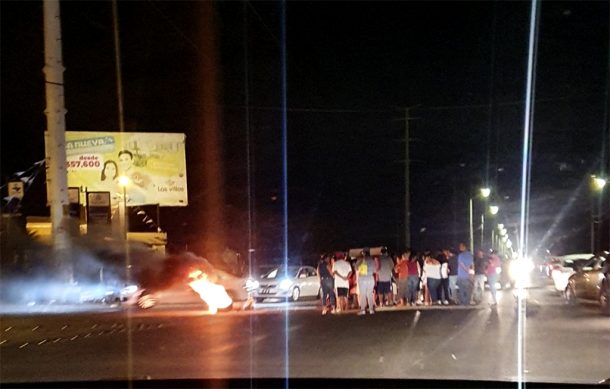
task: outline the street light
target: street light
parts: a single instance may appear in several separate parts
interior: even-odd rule
[[[607,180],[604,178],[593,175],[592,177],[594,189],[598,191],[602,191],[606,184],[607,184]]]
[[[601,210],[596,210],[595,194],[592,194],[591,199],[591,209],[590,207],[591,215],[591,252],[595,254],[596,248],[596,224],[599,224],[600,220],[597,220],[600,215]],[[596,192],[600,194],[603,190],[607,182],[606,178],[595,176],[597,175],[591,175],[591,186],[594,193]],[[598,206],[599,209],[601,205],[601,199],[600,202],[597,202]]]
[[[499,211],[499,206],[495,205],[490,205],[489,207],[489,211],[491,215],[496,215]]]
[[[469,207],[470,239],[470,248],[471,252],[474,252],[474,237],[473,214],[473,197],[469,197]],[[491,193],[491,189],[487,187],[484,187],[479,189],[480,194],[483,199],[487,199]],[[484,226],[484,211],[481,217],[481,222],[482,236],[481,241],[483,240]]]
[[[127,240],[127,203],[126,188],[130,183],[130,179],[126,176],[123,175],[118,178],[118,184],[122,187],[123,191],[123,210],[121,218],[122,230],[125,240]]]

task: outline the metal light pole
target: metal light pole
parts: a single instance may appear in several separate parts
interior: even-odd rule
[[[469,199],[469,219],[470,231],[469,229],[470,234],[469,239],[470,237],[470,249],[471,253],[474,253],[474,237],[473,214],[473,209],[474,207],[472,195]],[[480,195],[485,199],[487,199],[491,193],[491,189],[487,187],[483,187],[485,188],[480,188]],[[482,218],[482,224],[481,226],[483,231],[484,221],[484,212]],[[482,231],[482,237],[484,232]]]
[[[591,197],[591,233],[590,231],[591,239],[591,252],[595,254],[597,245],[596,238],[598,234],[597,230],[599,227],[599,213],[597,210],[599,203],[596,199],[595,193],[600,195],[600,197],[607,182],[607,180],[603,178],[592,175],[592,185],[593,193]]]
[[[127,222],[127,198],[126,189],[130,182],[129,178],[126,176],[120,176],[118,179],[119,184],[123,190],[123,203],[121,219],[121,230],[123,234],[124,239],[127,240],[128,225]]]

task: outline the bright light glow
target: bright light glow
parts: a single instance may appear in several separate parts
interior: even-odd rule
[[[509,274],[512,280],[516,282],[517,285],[525,286],[527,284],[531,272],[534,268],[534,264],[531,259],[526,257],[527,258],[517,259],[513,260],[510,264],[509,270]]]
[[[508,248],[512,248],[512,242],[509,238],[506,242],[506,247]]]
[[[502,268],[500,267],[496,267],[496,272],[497,274],[501,274],[502,270]]]
[[[222,285],[215,284],[209,281],[207,275],[200,270],[194,270],[189,274],[189,278],[192,279],[188,284],[194,291],[198,293],[200,297],[208,306],[210,314],[216,314],[219,309],[223,309],[229,307],[233,302]]]
[[[285,290],[289,290],[292,285],[292,281],[288,279],[284,279],[280,282],[279,287],[280,289]]]
[[[504,228],[504,224],[500,223],[497,225],[498,230],[503,230]]]
[[[491,215],[496,215],[499,211],[499,206],[495,205],[491,205],[489,208],[489,211]]]
[[[508,241],[508,237],[507,235],[503,235],[501,238],[502,242],[506,243]]]
[[[130,179],[126,176],[119,176],[118,181],[119,185],[123,187],[125,187],[129,185],[130,181]]]
[[[599,177],[593,176],[593,184],[595,189],[601,191],[605,186],[607,182],[607,180],[603,178]]]
[[[491,192],[491,189],[486,187],[480,189],[480,194],[481,192],[482,197],[486,198],[490,196]]]

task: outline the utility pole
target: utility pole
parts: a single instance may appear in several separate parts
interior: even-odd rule
[[[45,65],[43,71],[45,76],[46,107],[45,112],[47,119],[47,140],[45,150],[47,173],[47,195],[50,208],[53,242],[56,253],[64,251],[68,248],[68,222],[69,206],[67,184],[65,137],[65,117],[63,75],[64,70],[62,56],[60,12],[59,0],[44,0],[43,4],[44,26],[44,43]],[[71,277],[71,267],[66,261],[64,255],[57,255],[62,273],[62,276]]]
[[[405,248],[411,247],[410,213],[410,125],[410,120],[417,119],[410,116],[410,111],[414,108],[418,107],[419,105],[408,107],[404,108],[405,135],[404,139],[405,149],[405,154],[404,169],[405,181],[404,220]]]

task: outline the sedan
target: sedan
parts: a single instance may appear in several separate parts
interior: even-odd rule
[[[316,269],[310,266],[291,266],[285,267],[281,266],[273,269],[265,274],[259,279],[257,287],[253,292],[253,296],[257,302],[262,302],[265,298],[284,299],[288,298],[293,301],[297,301],[304,297],[318,297],[320,294],[320,283]]]
[[[601,255],[593,257],[582,266],[577,266],[574,273],[569,278],[565,291],[565,296],[568,303],[574,304],[578,301],[589,301],[598,303],[603,314],[610,315],[609,297],[610,291],[610,278],[609,274],[610,262],[608,259],[608,252]]]
[[[588,254],[573,254],[555,257],[550,268],[550,273],[555,289],[559,292],[564,292],[568,283],[568,279],[575,271],[575,267],[581,266],[592,258],[594,254]]]

